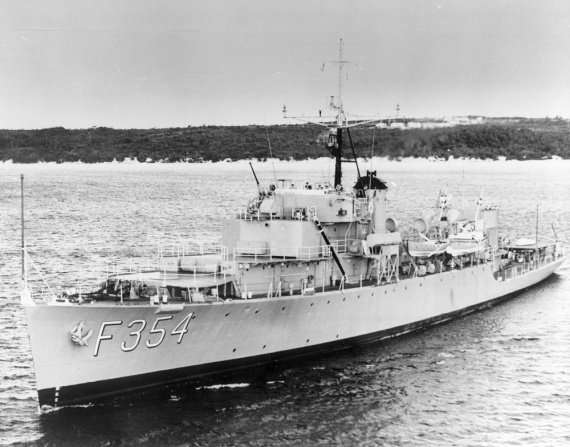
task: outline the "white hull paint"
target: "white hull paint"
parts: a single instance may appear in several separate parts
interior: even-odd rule
[[[150,305],[91,304],[62,306],[39,305],[25,306],[41,406],[90,401],[97,397],[168,382],[279,359],[310,352],[335,349],[335,345],[346,346],[367,339],[371,341],[405,332],[464,313],[542,281],[554,272],[565,259],[560,258],[540,268],[504,281],[495,280],[491,263],[401,281],[397,283],[327,292],[308,296],[299,295],[286,297],[184,304],[170,310]],[[94,330],[85,347],[70,342],[70,331],[84,320],[85,331]],[[134,379],[131,385],[124,381],[137,377],[147,377],[140,384]],[[173,370],[182,374],[172,375]]]

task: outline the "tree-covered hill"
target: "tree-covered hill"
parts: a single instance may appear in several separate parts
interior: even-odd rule
[[[37,130],[0,130],[0,160],[20,163],[81,161],[87,163],[129,159],[160,161],[213,161],[257,158],[262,160],[270,157],[269,142],[273,157],[285,159],[303,159],[327,156],[328,152],[315,140],[323,128],[311,125],[251,126],[211,126],[159,129],[116,129],[101,127],[87,129],[69,130],[61,127]],[[559,119],[505,119],[487,119],[485,124],[469,125],[432,129],[424,128],[401,130],[378,129],[373,126],[351,129],[350,133],[357,157],[369,157],[374,143],[374,156],[405,157],[466,157],[495,159],[501,156],[511,159],[540,159],[555,156],[570,159],[570,128],[567,120]]]

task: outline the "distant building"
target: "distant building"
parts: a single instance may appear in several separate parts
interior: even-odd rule
[[[401,122],[393,122],[389,124],[389,129],[405,129],[405,123]]]
[[[422,127],[428,129],[442,128],[451,127],[452,125],[451,123],[445,122],[426,122],[422,124]]]

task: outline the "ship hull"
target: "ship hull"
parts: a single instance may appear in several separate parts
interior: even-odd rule
[[[114,305],[26,306],[27,316],[40,405],[65,405],[89,402],[108,396],[121,394],[173,382],[238,371],[271,363],[377,341],[441,322],[492,304],[543,280],[552,274],[565,259],[561,258],[537,269],[504,281],[495,279],[490,263],[375,287],[355,288],[301,296],[180,305],[171,307]],[[82,322],[84,344],[73,343],[69,333]]]

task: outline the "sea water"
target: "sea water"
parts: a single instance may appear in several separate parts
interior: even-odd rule
[[[256,195],[256,184],[247,162],[206,164],[48,164],[26,165],[0,164],[0,445],[133,445],[371,445],[463,446],[570,445],[570,265],[566,263],[549,279],[502,304],[435,327],[370,346],[302,361],[234,382],[200,387],[178,386],[98,404],[38,411],[33,367],[24,313],[19,303],[20,277],[20,172],[25,174],[26,245],[32,259],[53,289],[98,283],[113,259],[142,260],[156,252],[157,244],[194,239],[217,242],[221,218],[233,216]],[[447,190],[457,208],[474,205],[479,197],[499,207],[502,234],[534,238],[538,226],[539,241],[555,239],[570,244],[570,161],[557,160],[518,162],[447,161],[405,160],[401,162],[377,160],[360,163],[361,174],[373,169],[389,184],[388,216],[396,219],[404,231],[429,207],[434,205],[439,189]],[[329,180],[335,171],[330,159],[301,162],[252,163],[259,179],[265,186],[287,177],[299,184]],[[343,184],[351,188],[356,176],[355,164],[345,167]]]

